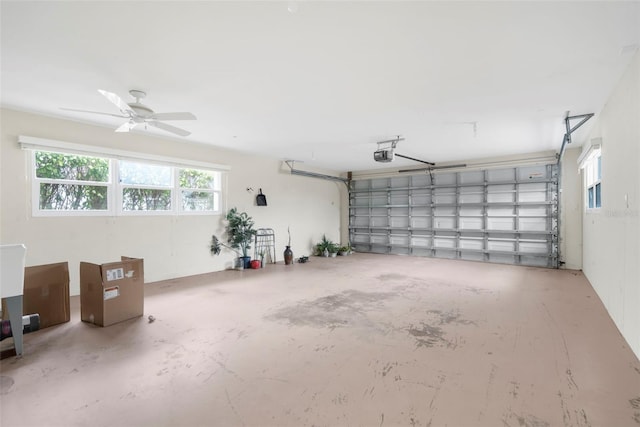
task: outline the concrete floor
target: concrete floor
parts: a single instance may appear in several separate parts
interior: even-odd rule
[[[72,322],[25,335],[25,356],[0,361],[1,425],[126,426],[496,426],[640,426],[640,364],[612,323],[592,288],[580,272],[396,256],[357,254],[331,259],[313,257],[308,264],[270,265],[261,270],[223,272],[145,285],[145,317],[102,328],[79,322],[78,297],[72,298]]]

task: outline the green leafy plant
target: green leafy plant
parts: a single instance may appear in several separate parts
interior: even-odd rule
[[[67,181],[60,183],[44,183],[40,185],[39,209],[86,210],[107,210],[107,187],[103,185],[91,185],[90,182],[105,183],[109,181],[109,163],[107,159],[93,157],[38,151],[36,155],[36,177]]]
[[[210,245],[210,252],[215,255],[219,255],[220,254],[223,247],[224,247],[233,251],[239,256],[241,256],[241,253],[237,250],[228,245],[225,244],[218,239],[217,236],[213,235],[212,238]]]
[[[338,251],[339,255],[347,255],[351,253],[352,249],[350,243],[347,243],[349,244],[340,247]]]
[[[252,241],[257,232],[254,228],[254,220],[245,212],[239,212],[235,207],[229,210],[225,218],[227,222],[226,231],[228,237],[227,241],[228,245],[222,245],[231,248],[237,252],[239,251],[244,257],[248,257]],[[215,253],[214,249],[213,240],[212,241],[212,252]],[[220,244],[219,240],[213,236],[218,243]]]
[[[337,253],[338,251],[339,246],[327,238],[324,234],[322,240],[318,243],[317,243],[315,248],[316,250],[316,255],[320,255],[321,256],[324,254],[325,250],[329,253]]]

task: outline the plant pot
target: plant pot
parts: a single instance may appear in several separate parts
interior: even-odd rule
[[[336,257],[337,253],[336,252],[332,252],[328,254],[330,255],[328,256],[332,257]]]
[[[242,257],[238,257],[242,260],[242,264],[245,270],[251,268],[251,257],[249,256],[244,256]]]
[[[293,264],[293,253],[289,246],[286,246],[286,248],[284,252],[284,257],[285,265],[288,265]]]
[[[261,261],[259,260],[251,260],[250,264],[252,269],[260,269],[261,267]]]

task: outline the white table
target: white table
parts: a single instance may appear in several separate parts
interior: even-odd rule
[[[0,298],[5,299],[13,336],[16,355],[20,356],[23,352],[23,334],[22,315],[23,307],[24,275],[26,252],[26,247],[22,244],[13,244],[11,245],[0,245]]]

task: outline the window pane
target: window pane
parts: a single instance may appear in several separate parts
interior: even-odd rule
[[[589,187],[588,190],[588,208],[593,208],[594,206],[594,189],[593,187]]]
[[[601,156],[598,156],[596,160],[596,180],[601,180]]]
[[[127,185],[144,185],[153,186],[172,187],[171,166],[155,165],[151,164],[126,161],[122,161],[119,163],[120,183]]]
[[[109,178],[109,160],[100,158],[47,152],[35,152],[36,164],[36,177],[41,178],[72,180],[101,182],[108,182]]]
[[[179,169],[179,182],[181,188],[200,189],[214,189],[216,184],[215,179],[216,173],[211,171],[207,171],[192,169]]]
[[[44,210],[107,210],[107,186],[96,186],[69,184],[48,183],[40,183],[39,209]]]
[[[182,196],[182,207],[184,211],[212,211],[217,210],[217,194],[211,192],[197,191],[183,191],[181,192]]]
[[[592,185],[595,181],[595,166],[593,161],[589,161],[588,165],[587,166],[587,185]]]
[[[142,189],[138,188],[125,188],[123,191],[123,200],[122,209],[125,211],[163,211],[171,209],[171,190]]]
[[[595,187],[595,207],[601,207],[601,185],[599,182]]]

